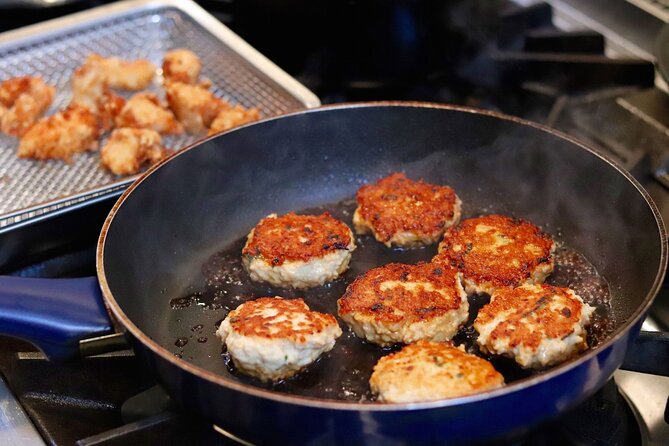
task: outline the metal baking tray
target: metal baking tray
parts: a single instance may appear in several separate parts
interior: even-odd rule
[[[96,8],[0,35],[0,80],[22,75],[39,75],[58,90],[48,115],[66,106],[71,99],[70,76],[91,52],[128,59],[147,58],[160,67],[165,51],[184,46],[199,55],[203,62],[202,77],[212,80],[212,90],[229,101],[249,107],[259,107],[264,117],[320,105],[315,95],[255,50],[198,5],[189,0],[131,0]],[[3,134],[0,138],[0,234],[54,214],[78,208],[107,196],[120,194],[137,176],[117,177],[99,167],[99,156],[96,151],[78,155],[68,164],[61,161],[35,161],[16,158],[18,140]],[[190,144],[202,136],[186,135],[163,138],[167,147],[177,149]],[[162,89],[157,81],[149,89],[163,96]]]

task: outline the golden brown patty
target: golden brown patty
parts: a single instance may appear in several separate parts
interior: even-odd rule
[[[273,265],[281,265],[287,261],[307,261],[324,256],[338,250],[348,250],[352,241],[351,232],[347,225],[326,213],[319,215],[299,215],[292,213],[274,218],[265,218],[255,227],[242,253],[248,256],[261,256],[269,263]]]
[[[393,263],[369,271],[349,285],[343,297],[338,300],[338,313],[353,329],[358,336],[380,345],[391,345],[395,343],[408,343],[423,339],[442,341],[452,338],[468,317],[468,303],[457,272],[449,267],[424,263],[413,265]]]
[[[375,366],[370,381],[371,390],[377,394],[380,401],[391,403],[405,403],[435,400],[468,395],[501,387],[505,383],[502,375],[497,372],[489,362],[454,347],[449,343],[440,343],[420,341],[405,347],[400,351],[381,358]]]
[[[460,201],[452,188],[408,179],[403,173],[395,173],[372,184],[361,187],[357,193],[358,207],[354,215],[354,224],[357,232],[364,233],[371,230],[377,240],[387,245],[418,246],[436,242],[448,227],[456,223],[460,216]]]
[[[459,269],[463,274],[465,288],[468,293],[479,292],[490,293],[500,287],[514,287],[524,283],[542,283],[552,271],[554,263],[553,254],[555,247],[553,240],[536,226],[524,220],[500,215],[490,215],[464,220],[457,226],[447,230],[439,247],[439,253],[432,261],[447,264]]]
[[[513,357],[522,367],[543,367],[561,362],[587,349],[585,326],[589,323],[594,308],[584,303],[571,289],[542,284],[540,285],[526,285],[513,289],[499,289],[492,294],[491,301],[480,310],[474,325],[479,334],[478,342],[483,351]]]
[[[311,311],[302,299],[285,300],[279,297],[265,297],[244,303],[229,313],[219,326],[217,334],[226,345],[228,352],[237,368],[241,371],[266,381],[274,381],[290,377],[313,362],[323,353],[332,349],[336,340],[342,333],[337,321],[332,315]]]
[[[337,325],[335,317],[328,314],[311,311],[303,299],[287,299],[271,297],[263,297],[244,303],[230,313],[230,327],[238,334],[244,336],[253,336],[271,339],[284,339],[304,343],[307,336],[318,333],[333,325]]]

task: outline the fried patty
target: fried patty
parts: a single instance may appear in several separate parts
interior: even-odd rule
[[[490,215],[464,220],[457,226],[447,230],[439,247],[439,254],[434,258],[433,262],[451,265],[463,273],[465,290],[469,293],[490,293],[501,287],[513,287],[526,283],[542,283],[553,270],[555,244],[551,238],[536,226],[524,220],[500,215]]]
[[[320,215],[299,215],[292,213],[277,217],[275,213],[262,219],[250,233],[246,244],[242,251],[243,264],[253,280],[271,283],[276,286],[289,286],[297,288],[303,288],[321,285],[336,278],[348,268],[352,251],[356,248],[352,233],[349,227],[326,212]]]
[[[394,173],[370,185],[365,185],[358,190],[356,197],[358,205],[353,217],[353,221],[356,232],[363,234],[371,231],[375,238],[389,247],[393,245],[408,247],[413,247],[431,244],[439,240],[447,228],[458,222],[461,214],[461,202],[452,188],[409,179],[402,173]]]
[[[381,358],[375,366],[370,379],[371,390],[378,395],[378,401],[390,403],[407,403],[436,400],[468,395],[498,388],[504,386],[504,380],[501,374],[497,372],[491,364],[485,360],[454,347],[449,343],[441,343],[425,341],[420,341],[405,347],[400,351]]]
[[[217,331],[236,367],[241,371],[265,381],[274,381],[287,378],[295,374],[313,362],[323,353],[333,349],[336,340],[342,333],[337,321],[332,315],[311,311],[302,299],[287,300],[280,297],[263,297],[243,304],[229,313],[220,325]]]
[[[414,265],[392,263],[369,271],[349,285],[343,297],[338,300],[338,314],[354,331],[358,337],[382,346],[387,346],[397,343],[409,343],[424,339],[442,341],[451,339],[468,318],[468,303],[466,294],[461,284],[459,272],[449,267],[424,263]]]
[[[585,303],[572,289],[543,285],[526,285],[513,289],[500,289],[492,294],[490,303],[480,310],[474,324],[475,329],[479,332],[478,343],[484,352],[512,357],[524,368],[541,368],[562,362],[576,355],[587,348],[585,327],[589,324],[594,308]]]

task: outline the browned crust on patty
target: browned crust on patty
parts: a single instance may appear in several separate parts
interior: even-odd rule
[[[447,230],[439,247],[440,252],[432,261],[448,264],[460,270],[466,279],[471,279],[478,283],[491,282],[497,286],[512,287],[521,284],[528,279],[539,265],[552,263],[553,240],[539,228],[525,220],[499,215],[490,215],[464,220],[457,226]],[[483,227],[483,231],[476,230]]]
[[[376,389],[382,385],[381,380],[387,380],[391,384],[401,385],[408,380],[418,386],[422,384],[444,393],[443,395],[435,395],[435,399],[449,397],[462,396],[486,390],[497,388],[504,384],[504,378],[488,361],[463,351],[455,347],[449,342],[444,343],[421,340],[413,344],[408,345],[401,350],[381,358],[375,366],[369,384]],[[416,370],[424,364],[432,364],[436,367],[429,371]],[[449,381],[451,385],[443,385],[443,381]]]
[[[357,192],[358,213],[373,229],[379,241],[387,242],[398,232],[409,231],[428,235],[437,234],[445,229],[445,223],[449,221],[454,217],[457,198],[454,190],[447,186],[435,185],[421,181],[414,181],[407,178],[404,173],[394,173],[372,184],[363,186]]]
[[[338,250],[347,250],[351,241],[351,232],[347,225],[326,213],[319,215],[299,215],[292,213],[274,218],[268,217],[260,221],[251,234],[241,254],[255,257],[260,255],[269,263],[274,266],[280,265],[287,261],[307,261],[324,256]]]
[[[331,325],[337,325],[336,319],[331,315],[310,310],[302,299],[286,299],[274,297],[263,297],[255,300],[246,302],[230,313],[229,320],[232,329],[240,335],[261,337],[269,339],[288,339],[296,342],[305,343],[307,336],[321,332]],[[264,313],[273,310],[277,313],[272,316]],[[302,320],[295,325],[295,320],[298,316]]]
[[[542,340],[546,338],[555,339],[562,339],[572,334],[574,325],[580,322],[583,304],[572,296],[571,289],[542,284],[529,287],[521,287],[513,289],[500,289],[493,293],[490,303],[484,306],[479,312],[475,324],[487,324],[491,322],[501,313],[512,312],[505,315],[504,320],[497,325],[490,334],[490,339],[494,341],[501,338],[508,339],[510,348],[514,348],[521,344],[534,350],[538,348]],[[561,301],[558,309],[551,308],[551,302],[557,295]],[[541,330],[533,329],[540,326]]]
[[[457,286],[459,279],[455,270],[451,268],[427,263],[421,263],[414,265],[393,263],[370,270],[350,284],[342,298],[338,299],[339,314],[356,313],[366,315],[380,322],[397,322],[401,321],[416,322],[440,316],[459,308],[462,302]],[[412,290],[399,286],[384,287],[383,283],[393,282],[419,284]],[[426,290],[425,283],[432,286],[434,290]],[[447,292],[447,297],[436,290]]]

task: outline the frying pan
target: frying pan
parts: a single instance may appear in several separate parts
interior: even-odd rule
[[[138,356],[143,357],[169,392],[181,404],[247,441],[263,444],[364,444],[393,444],[476,443],[513,435],[569,409],[599,389],[619,366],[664,278],[667,259],[666,233],[658,212],[648,195],[630,175],[605,158],[572,139],[539,125],[491,112],[442,105],[410,103],[375,103],[332,106],[297,113],[252,124],[200,142],[153,167],[123,194],[105,222],[98,244],[98,278],[104,300],[99,296],[94,278],[60,282],[2,278],[0,332],[31,340],[54,360],[74,356],[79,339],[111,330],[107,309],[118,329],[127,332]],[[614,329],[603,343],[569,362],[489,392],[447,400],[409,404],[375,404],[328,399],[303,391],[288,393],[254,383],[229,371],[220,355],[221,347],[215,339],[175,346],[193,323],[210,336],[227,311],[209,303],[182,308],[172,299],[182,296],[178,302],[195,302],[212,271],[225,266],[215,254],[236,243],[266,214],[310,209],[352,198],[359,186],[395,171],[404,171],[410,177],[453,186],[463,201],[465,216],[496,212],[527,218],[584,254],[610,283]],[[313,368],[349,372],[355,367],[343,357],[325,357]],[[322,289],[322,307],[332,304],[326,287]],[[400,252],[408,262],[421,250]],[[237,303],[256,296],[239,295]],[[306,371],[317,381],[320,372]]]

